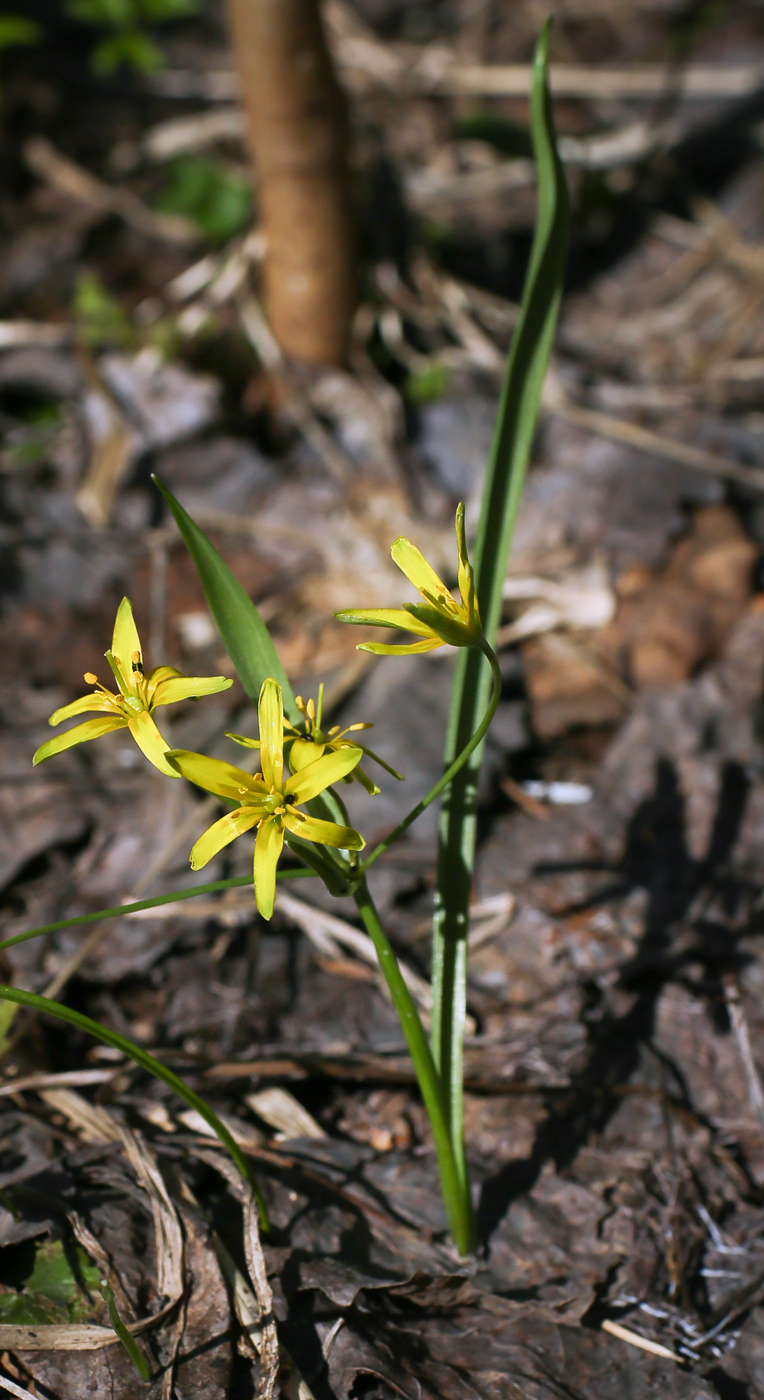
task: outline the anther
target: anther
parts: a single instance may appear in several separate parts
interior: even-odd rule
[[[140,652],[136,650],[132,653],[131,660],[133,672],[137,672],[143,675],[143,666]]]
[[[97,676],[89,671],[84,674],[84,679],[87,685],[97,685]]]

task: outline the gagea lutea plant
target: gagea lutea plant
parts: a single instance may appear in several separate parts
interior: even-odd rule
[[[554,137],[547,81],[548,24],[536,48],[531,105],[538,188],[536,229],[520,312],[510,349],[478,525],[469,558],[464,506],[457,507],[454,567],[458,598],[411,541],[400,537],[391,545],[392,558],[419,594],[419,602],[374,609],[349,609],[337,615],[343,622],[386,631],[381,640],[362,641],[359,646],[395,666],[395,658],[450,646],[457,657],[442,777],[380,844],[367,853],[363,836],[350,825],[341,796],[341,785],[358,780],[372,794],[380,790],[361,762],[381,766],[380,781],[402,778],[359,741],[365,722],[325,728],[322,685],[316,701],[295,697],[266,627],[250,598],[206,537],[166,488],[156,481],[195,563],[212,616],[246,694],[257,708],[258,738],[232,734],[228,738],[257,753],[258,772],[168,745],[161,732],[161,707],[182,700],[199,700],[232,684],[226,677],[187,678],[168,665],[147,671],[129,600],[121,603],[106,658],[116,688],[106,688],[90,671],[85,678],[91,692],[51,716],[52,726],[87,713],[92,717],[52,738],[33,755],[37,764],[71,747],[126,728],[150,763],[170,780],[184,779],[217,796],[225,811],[198,836],[189,855],[196,870],[236,839],[252,843],[253,876],[218,881],[34,929],[0,943],[0,948],[67,927],[250,882],[260,917],[271,919],[278,880],[321,877],[332,896],[351,896],[374,946],[410,1053],[431,1126],[449,1229],[459,1253],[467,1254],[476,1244],[472,1198],[462,1128],[462,1048],[466,1010],[466,953],[475,840],[477,781],[482,744],[501,694],[501,674],[493,648],[514,521],[529,457],[559,307],[567,234],[567,195]],[[438,875],[433,924],[431,1034],[425,1030],[369,890],[366,872],[433,801],[441,797]],[[0,987],[0,999],[51,1014],[110,1044],[164,1082],[206,1119],[253,1190],[257,1191],[247,1159],[211,1107],[173,1072],[121,1035],[62,1004],[13,987]]]

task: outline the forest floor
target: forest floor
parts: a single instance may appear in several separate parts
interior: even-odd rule
[[[252,1161],[273,1223],[264,1245],[288,1399],[447,1400],[764,1400],[764,25],[760,6],[573,1],[559,6],[553,57],[579,76],[556,104],[575,215],[566,296],[509,571],[499,649],[505,688],[485,756],[470,946],[465,1121],[481,1241],[475,1257],[460,1260],[448,1243],[431,1138],[397,1020],[346,904],[308,884],[281,888],[270,925],[256,917],[251,889],[233,890],[23,943],[3,953],[3,980],[63,1000],[144,1046],[210,1099]],[[90,31],[39,0],[40,44],[4,53],[0,97],[0,539],[0,885],[4,935],[252,869],[245,840],[193,875],[187,857],[216,803],[150,769],[127,735],[114,734],[31,769],[51,712],[83,692],[82,673],[100,670],[121,596],[130,596],[151,665],[166,661],[193,675],[231,673],[190,560],[149,479],[155,471],[203,527],[263,612],[295,690],[310,696],[323,681],[333,721],[373,721],[372,745],[406,780],[380,775],[380,796],[348,788],[351,816],[370,842],[387,832],[440,773],[452,662],[443,652],[396,661],[356,652],[357,633],[333,621],[339,607],[396,603],[403,595],[388,545],[404,532],[449,576],[457,500],[473,523],[533,225],[534,189],[523,96],[491,96],[490,66],[528,63],[540,17],[536,4],[329,2],[326,20],[351,108],[364,277],[350,373],[303,374],[278,358],[257,300],[262,249],[225,34],[217,11],[166,29],[164,70],[98,79],[89,61]],[[75,1032],[24,1013],[3,1023],[0,1095],[0,1373],[34,1396],[244,1400],[257,1392],[256,1304],[245,1278],[240,1182],[203,1122],[136,1066]],[[426,1012],[437,814],[432,808],[373,871],[373,893]],[[238,761],[225,731],[255,733],[253,708],[236,680],[228,692],[167,712],[172,743]],[[155,1379],[146,1385],[111,1336],[97,1281],[106,1273],[125,1319],[157,1318],[141,1336]],[[643,90],[615,96],[603,75],[621,66],[642,74]]]

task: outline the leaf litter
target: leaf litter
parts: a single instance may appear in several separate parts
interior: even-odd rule
[[[761,921],[764,626],[760,592],[761,162],[753,120],[711,94],[679,105],[683,142],[657,124],[658,162],[571,175],[579,210],[571,283],[507,586],[501,719],[485,765],[473,935],[501,899],[500,922],[471,950],[465,1112],[479,1203],[482,1252],[461,1262],[445,1242],[432,1147],[399,1030],[347,906],[331,927],[318,890],[285,898],[271,930],[236,893],[111,922],[86,950],[76,930],[6,952],[9,978],[36,991],[51,987],[148,1046],[209,1092],[257,1171],[274,1225],[259,1250],[254,1213],[202,1125],[109,1051],[20,1018],[6,1030],[0,1110],[0,1346],[8,1393],[221,1396],[395,1395],[460,1397],[759,1396],[764,1331]],[[4,434],[0,707],[3,716],[0,863],[7,934],[129,898],[191,882],[185,857],[206,816],[191,794],[164,795],[118,734],[109,754],[68,755],[54,774],[27,769],[50,711],[72,698],[101,650],[112,605],[128,588],[153,644],[196,675],[230,668],[191,568],[147,484],[149,465],[179,493],[267,616],[291,680],[307,694],[323,679],[336,716],[375,720],[374,747],[408,778],[374,798],[350,791],[353,822],[381,835],[439,775],[448,663],[362,669],[334,609],[387,602],[398,583],[385,543],[402,529],[445,566],[453,498],[477,499],[493,421],[497,376],[514,320],[522,241],[533,219],[529,173],[499,149],[521,108],[453,136],[432,85],[456,83],[464,61],[432,6],[413,39],[402,6],[359,3],[329,13],[377,212],[387,186],[367,133],[383,133],[389,160],[430,224],[397,270],[374,212],[373,293],[361,312],[353,375],[296,376],[279,359],[242,292],[263,254],[254,236],[211,249],[146,201],[154,174],[116,176],[117,118],[84,143],[82,101],[71,89],[66,161],[51,130],[2,230],[0,406]],[[375,868],[375,894],[415,987],[428,977],[426,932],[434,878],[434,827],[425,820]],[[491,19],[491,6],[460,6],[456,28],[477,75],[523,59],[536,22],[528,5]],[[237,684],[217,705],[178,713],[171,742],[231,758],[224,731],[255,732]],[[615,59],[626,65],[657,54],[665,20],[651,7],[596,7]],[[110,1327],[95,1277],[108,1276],[122,1319],[141,1337],[155,1379],[144,1387]],[[559,110],[567,142],[601,139],[602,109],[577,97]],[[529,784],[586,786],[592,799],[575,807],[517,805]],[[184,53],[152,91],[198,61],[198,92],[210,61],[192,26]],[[189,140],[237,142],[236,108],[202,101],[219,134]],[[570,59],[586,65],[593,8],[582,3],[583,28],[565,30]],[[705,191],[681,206],[665,192],[676,168]],[[705,159],[713,154],[732,173],[710,189]],[[148,152],[153,123],[135,110],[129,121]],[[82,275],[101,279],[83,325]],[[759,52],[760,28],[742,19],[745,53]],[[717,56],[702,33],[690,40],[712,73]],[[178,99],[152,96],[154,116],[173,117]],[[247,873],[236,850],[211,875]],[[363,571],[367,597],[348,587]]]

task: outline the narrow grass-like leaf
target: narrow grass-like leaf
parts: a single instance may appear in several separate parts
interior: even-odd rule
[[[252,875],[224,879],[122,905],[77,916],[28,930],[0,942],[0,952],[10,947],[37,937],[93,922],[132,914],[186,900],[194,897],[252,885]],[[278,871],[276,877],[278,882],[296,878],[312,878],[317,873],[313,868],[299,867],[294,869],[287,868]],[[4,1025],[0,1017],[0,1033]]]
[[[13,987],[0,986],[0,1000],[22,1006],[54,1017],[67,1023],[118,1050],[171,1089],[204,1119],[226,1149],[243,1178],[255,1193],[263,1227],[269,1229],[266,1209],[249,1163],[230,1132],[206,1102],[170,1069],[127,1038],[72,1008],[49,998]]]
[[[203,532],[166,487],[154,476],[153,481],[170,509],[196,567],[213,618],[245,692],[256,704],[265,678],[273,677],[281,687],[285,715],[294,724],[299,725],[302,721],[291,687],[268,630],[257,609],[244,588]]]
[[[99,1289],[108,1309],[111,1325],[121,1342],[143,1381],[149,1383],[152,1377],[149,1363],[144,1353],[120,1317],[111,1287],[104,1280]]]
[[[509,354],[483,494],[481,515],[473,555],[479,606],[489,644],[494,641],[501,613],[502,590],[513,530],[533,439],[560,304],[568,231],[568,203],[564,175],[556,148],[548,83],[548,22],[540,37],[535,56],[531,104],[533,144],[537,170],[538,206],[534,240],[520,311]],[[440,819],[438,877],[433,938],[433,989],[432,1048],[448,1103],[454,1152],[466,1191],[467,1173],[463,1143],[462,1043],[466,1004],[466,954],[469,900],[474,862],[477,784],[481,755],[479,746],[444,796]],[[491,675],[482,653],[472,649],[458,653],[445,753],[445,767],[464,748],[485,709]]]

